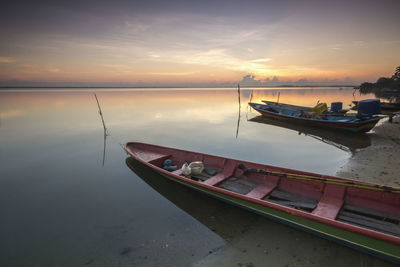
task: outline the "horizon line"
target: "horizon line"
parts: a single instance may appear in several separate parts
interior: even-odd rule
[[[43,89],[49,89],[54,88],[58,89],[65,88],[117,88],[122,88],[126,89],[133,88],[137,89],[138,88],[230,88],[229,86],[194,86],[196,87],[190,86],[0,86],[0,89],[8,89],[6,88],[15,89],[31,89],[29,88],[36,89],[40,88]],[[256,85],[258,86],[241,85],[239,84],[241,88],[274,88],[278,87],[281,88],[285,88],[296,87],[294,88],[303,87],[356,87],[359,85],[284,85],[268,86]],[[236,89],[236,87],[231,87]]]

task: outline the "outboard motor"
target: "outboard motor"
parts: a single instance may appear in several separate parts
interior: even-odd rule
[[[373,116],[371,115],[381,114],[380,100],[378,99],[368,99],[366,100],[362,100],[358,102],[358,107],[357,112],[358,110],[357,117]]]

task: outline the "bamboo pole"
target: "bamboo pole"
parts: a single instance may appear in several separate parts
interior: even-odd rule
[[[306,175],[288,173],[269,171],[264,170],[260,169],[247,169],[244,165],[237,167],[245,172],[253,172],[262,173],[268,175],[276,176],[281,177],[292,179],[312,181],[324,183],[329,184],[341,185],[342,186],[358,188],[371,190],[378,191],[388,192],[398,194],[400,194],[400,188],[395,188],[387,186],[370,184],[366,184],[356,181],[348,181],[331,178],[318,177]]]
[[[238,105],[239,103],[238,118],[237,124],[236,139],[237,139],[239,131],[239,127],[241,114],[240,115],[241,111],[241,107],[240,94],[240,86],[238,83]]]
[[[100,105],[96,94],[94,93],[95,98],[98,106],[100,116],[101,116],[103,126],[104,130],[104,134],[107,135],[107,130],[104,120]]]
[[[102,122],[104,131],[104,135],[103,152],[103,157],[102,164],[104,167],[105,160],[106,144],[106,139],[108,135],[107,130],[103,116],[99,102],[96,94],[94,93],[95,98],[98,106],[99,112],[99,114],[101,117]]]

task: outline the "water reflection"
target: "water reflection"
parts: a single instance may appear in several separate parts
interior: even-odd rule
[[[126,165],[140,178],[156,191],[188,214],[226,240],[231,240],[236,236],[242,234],[245,228],[258,219],[259,216],[245,210],[238,208],[216,199],[207,196],[177,183],[169,181],[148,167],[141,164],[129,156],[126,160]]]
[[[329,130],[310,127],[273,119],[262,116],[258,116],[250,119],[249,121],[271,125],[297,131],[299,135],[303,134],[310,137],[314,138],[322,142],[329,144],[338,148],[345,151],[353,152],[357,149],[365,148],[371,145],[371,139],[368,134],[362,133],[339,133]]]

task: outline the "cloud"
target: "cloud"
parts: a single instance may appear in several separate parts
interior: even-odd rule
[[[106,67],[111,68],[126,69],[130,69],[131,67],[127,65],[115,64],[102,64],[100,65]]]
[[[147,74],[155,75],[172,76],[181,76],[192,75],[198,72],[196,71],[192,71],[194,72],[150,72]]]
[[[251,60],[251,62],[258,63],[263,63],[268,62],[272,60],[271,58],[261,58],[259,59]]]
[[[25,113],[21,110],[5,110],[7,111],[0,112],[0,118],[6,119],[15,117],[19,117],[23,115]]]
[[[16,61],[15,59],[8,57],[0,57],[0,63],[11,63]]]
[[[129,32],[134,33],[144,32],[148,30],[150,27],[150,25],[136,22],[134,21],[125,21],[125,30],[126,28]]]
[[[196,65],[207,65],[222,68],[228,70],[241,71],[260,75],[264,75],[269,72],[269,68],[264,63],[273,60],[269,58],[251,59],[242,59],[237,57],[233,55],[226,49],[210,49],[205,51],[189,51],[172,53],[163,57],[165,61],[166,60],[173,62],[189,64]]]
[[[152,58],[160,58],[161,56],[159,54],[151,53],[148,55]]]
[[[320,79],[314,79],[305,77],[298,79],[291,80],[291,79],[280,78],[276,76],[266,78],[263,80],[258,79],[257,77],[251,74],[247,74],[249,75],[244,76],[241,81],[239,81],[240,85],[245,86],[279,86],[283,85],[294,86],[309,86],[307,85],[316,86],[324,86],[347,85],[355,85],[361,83],[349,77],[345,77],[341,79],[326,79],[328,78]]]
[[[50,68],[49,70],[48,68],[48,72],[56,73],[60,73],[63,71],[58,68]]]

